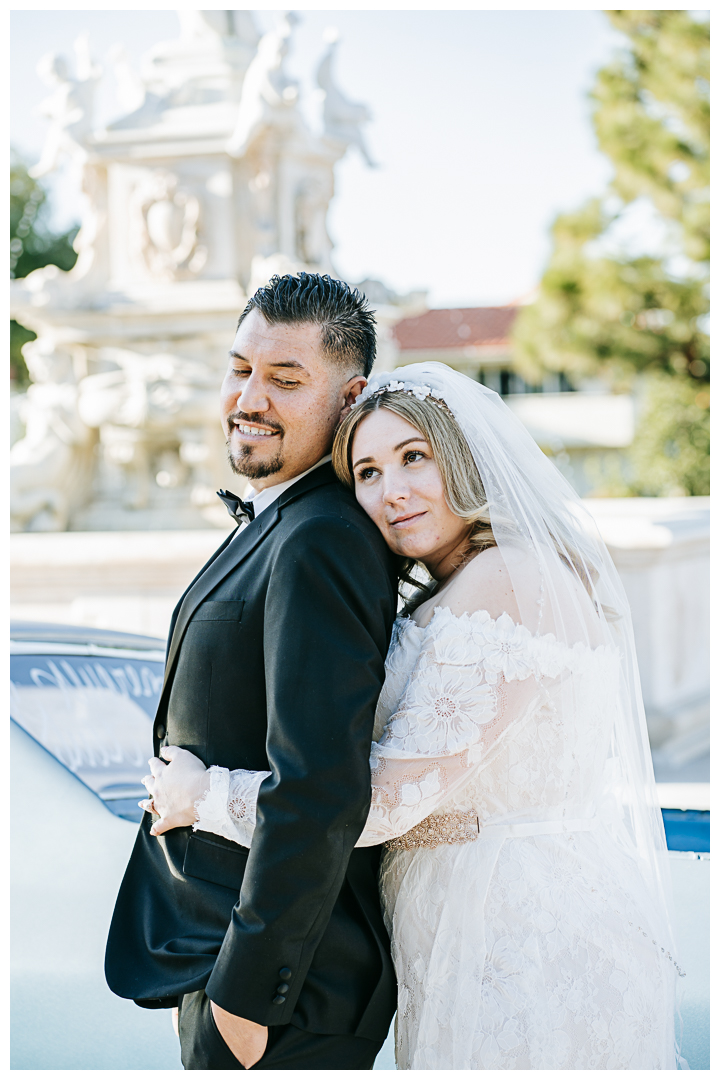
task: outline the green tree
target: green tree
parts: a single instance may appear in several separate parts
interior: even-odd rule
[[[619,389],[627,389],[639,374],[646,384],[635,444],[630,453],[631,475],[626,494],[707,493],[707,456],[709,341],[705,328],[708,302],[709,218],[709,25],[685,11],[607,11],[611,23],[626,35],[628,45],[598,76],[592,95],[594,125],[600,148],[611,160],[616,171],[606,194],[557,219],[552,230],[553,248],[535,303],[523,310],[514,327],[515,360],[529,381],[538,381],[545,371],[563,371],[572,381],[602,373]],[[651,205],[664,232],[664,251],[638,255],[622,242],[622,223],[642,205]],[[669,435],[654,438],[655,427],[669,433],[675,425],[682,432],[683,452]],[[663,459],[653,465],[651,451]]]
[[[710,482],[710,447],[709,392],[707,388],[698,389],[693,380],[658,373],[648,379],[644,388],[645,399],[643,415],[630,451],[630,462],[634,472],[633,492],[642,495],[708,495]]]
[[[27,167],[17,153],[11,155],[10,184],[10,278],[23,278],[36,269],[53,263],[65,271],[74,267],[77,257],[72,245],[77,231],[77,226],[61,234],[53,233],[47,224],[48,208],[47,196],[42,186],[28,174]],[[23,345],[37,336],[33,332],[15,321],[10,320],[10,355],[11,377],[17,386],[25,386],[29,380],[26,366],[21,351]]]

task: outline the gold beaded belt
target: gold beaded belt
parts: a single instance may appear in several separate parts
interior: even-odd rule
[[[472,842],[479,837],[479,824],[477,812],[472,810],[464,812],[458,811],[431,815],[403,835],[385,842],[384,847],[388,850],[406,849],[419,847],[434,848],[442,844],[456,844]]]
[[[472,810],[464,812],[460,811],[431,815],[403,835],[385,842],[383,846],[388,850],[401,850],[421,847],[434,848],[443,844],[461,844],[475,841],[482,832],[483,839],[500,839],[523,838],[540,835],[565,834],[588,831],[598,825],[600,819],[564,819],[491,825],[480,828],[477,812]]]

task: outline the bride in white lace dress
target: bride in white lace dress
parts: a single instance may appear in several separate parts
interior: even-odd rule
[[[627,602],[609,558],[573,492],[494,393],[439,364],[423,364],[375,376],[335,438],[334,465],[396,552],[427,567],[435,584],[417,595],[396,623],[376,718],[371,759],[373,792],[369,818],[358,845],[385,844],[380,886],[398,980],[396,1056],[399,1069],[676,1069],[678,1065],[674,1026],[675,987],[680,968],[672,941],[664,834],[656,803]],[[187,823],[249,846],[265,774],[209,768],[185,751],[166,747],[171,766],[154,759],[149,789],[162,816],[155,831]]]

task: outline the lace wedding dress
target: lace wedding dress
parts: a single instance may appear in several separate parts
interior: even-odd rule
[[[658,899],[624,821],[617,795],[619,762],[611,740],[621,692],[620,650],[611,644],[566,643],[550,633],[533,633],[504,614],[495,620],[481,610],[458,616],[438,606],[425,628],[405,617],[397,621],[386,665],[386,679],[377,709],[372,758],[373,795],[370,816],[358,845],[385,844],[380,886],[399,984],[396,1047],[398,1069],[676,1069],[673,1013],[677,964],[658,915]],[[198,803],[198,829],[217,832],[246,846],[251,845],[258,791],[266,774],[212,768],[210,792]]]

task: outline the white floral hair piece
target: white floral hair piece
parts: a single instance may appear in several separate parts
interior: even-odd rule
[[[370,398],[388,392],[403,392],[408,393],[423,402],[428,396],[443,407],[449,409],[444,397],[441,393],[428,385],[392,380],[371,390],[367,386],[358,397],[350,408],[354,408]]]

